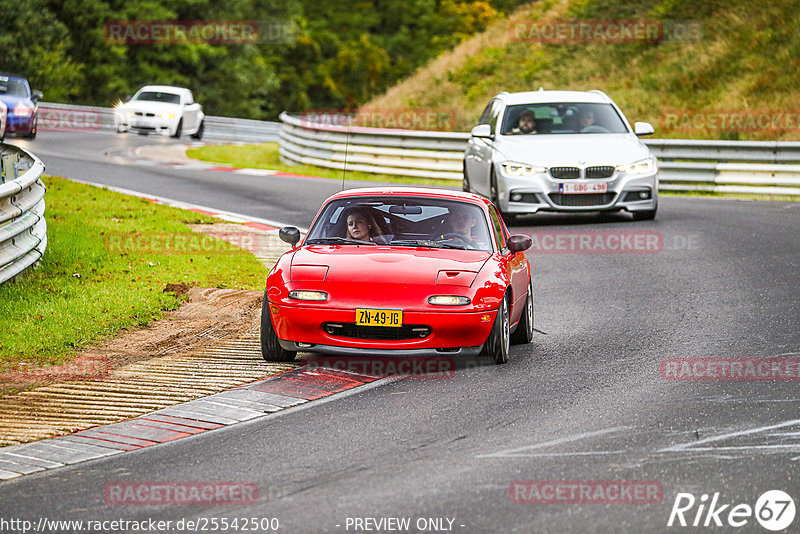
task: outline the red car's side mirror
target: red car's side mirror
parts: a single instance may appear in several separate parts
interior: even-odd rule
[[[289,244],[293,247],[299,242],[301,235],[299,229],[293,226],[287,226],[279,229],[279,238],[283,241]]]
[[[522,252],[526,250],[532,246],[532,240],[530,236],[520,234],[510,236],[507,243],[508,247],[512,253]]]

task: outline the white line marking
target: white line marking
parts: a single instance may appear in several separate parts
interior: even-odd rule
[[[477,456],[477,458],[499,457],[510,458],[536,458],[559,457],[584,456],[603,456],[621,454],[629,454],[631,451],[621,450],[615,451],[596,451],[576,452],[554,453],[537,453],[523,454],[525,453],[504,455],[500,456],[499,454]]]
[[[710,447],[701,447],[685,449],[680,451],[668,451],[671,452],[695,452],[699,451],[703,452],[710,451],[728,451],[751,450],[761,450],[784,449],[792,449],[800,451],[800,444],[777,444],[773,445],[760,445],[738,446]]]
[[[273,170],[250,168],[242,168],[234,171],[233,170],[233,174],[238,174],[258,176],[267,176],[276,174],[278,171]]]
[[[518,448],[494,453],[476,456],[476,458],[487,458],[525,456],[525,454],[518,454],[523,452],[567,443],[593,437],[622,431],[631,429],[633,427],[624,426],[583,433],[567,437]],[[603,454],[603,451],[598,452]]]
[[[687,450],[698,450],[695,446],[703,444],[710,443],[736,437],[750,435],[776,429],[800,424],[800,420],[792,420],[786,422],[740,431],[715,436],[698,440],[688,443],[675,445],[662,449],[657,452],[673,452]]]

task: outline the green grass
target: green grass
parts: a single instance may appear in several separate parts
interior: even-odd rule
[[[48,246],[40,266],[13,282],[0,285],[0,316],[3,324],[0,330],[0,372],[24,361],[38,365],[59,364],[69,360],[75,351],[113,335],[125,328],[147,324],[162,315],[163,311],[177,308],[182,299],[161,290],[169,283],[185,283],[207,287],[263,290],[267,271],[251,254],[221,241],[192,232],[188,224],[219,222],[214,218],[54,177],[45,177],[48,233]]]
[[[255,168],[266,169],[338,180],[342,180],[342,170],[333,169],[309,165],[289,165],[281,161],[278,150],[278,143],[264,143],[253,145],[212,145],[189,149],[185,152],[189,157],[209,162],[229,165],[241,168]],[[460,186],[460,182],[455,180],[418,178],[369,173],[357,171],[347,171],[346,181],[375,181],[393,183],[431,185]]]

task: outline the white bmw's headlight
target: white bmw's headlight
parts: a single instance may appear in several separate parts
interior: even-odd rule
[[[656,170],[656,158],[651,157],[626,165],[621,165],[616,167],[616,170],[624,172],[627,174],[650,174]]]
[[[433,305],[456,306],[468,305],[472,301],[467,297],[463,296],[445,295],[436,295],[428,298],[428,302]]]
[[[293,290],[288,293],[289,298],[297,300],[316,301],[323,301],[327,299],[327,293],[320,291],[298,290]]]
[[[161,113],[157,116],[162,119],[173,119],[175,116],[175,114],[173,113]]]
[[[516,177],[518,176],[525,177],[533,176],[538,173],[543,173],[547,171],[545,167],[531,165],[523,163],[513,162],[508,161],[502,163],[504,175]]]

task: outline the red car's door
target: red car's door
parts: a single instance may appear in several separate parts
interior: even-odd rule
[[[505,259],[507,263],[508,274],[513,296],[509,313],[512,325],[518,321],[524,308],[530,279],[530,267],[524,251],[514,253],[509,250],[507,243],[509,235],[508,231],[494,206],[490,206],[489,210],[496,241],[501,254]]]

